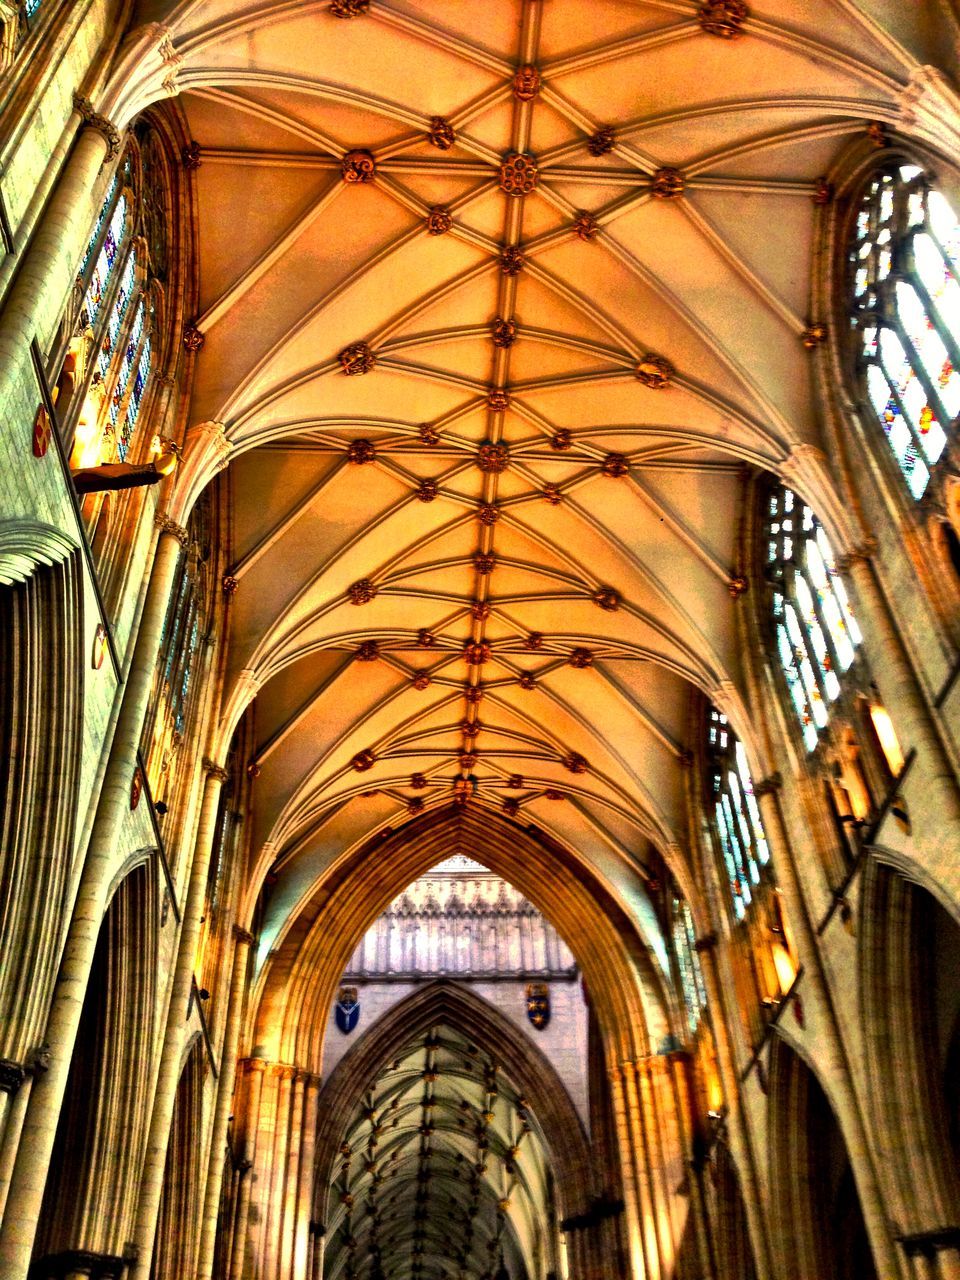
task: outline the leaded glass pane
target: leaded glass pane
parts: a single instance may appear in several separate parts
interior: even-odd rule
[[[954,420],[960,411],[960,229],[954,212],[941,192],[931,189],[923,171],[912,164],[891,167],[870,182],[861,200],[850,252],[854,322],[859,335],[858,355],[866,393],[912,496],[919,500],[929,484],[930,470],[943,455]]]
[[[769,862],[769,850],[751,776],[742,745],[733,734],[724,715],[711,707],[707,720],[707,737],[714,822],[730,885],[732,905],[736,919],[741,920],[753,897],[753,887],[760,884],[760,868]]]

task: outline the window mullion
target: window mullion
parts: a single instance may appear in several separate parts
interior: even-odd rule
[[[808,629],[803,617],[802,608],[795,590],[794,579],[799,571],[793,562],[790,567],[791,573],[786,594],[794,608],[794,613],[809,665],[813,675],[814,682],[826,707],[830,700],[827,696],[818,660],[814,651]],[[801,669],[799,673],[809,700],[812,696],[810,690],[806,688]]]

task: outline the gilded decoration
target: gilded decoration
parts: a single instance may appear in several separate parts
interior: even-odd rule
[[[748,5],[742,0],[706,0],[701,4],[698,14],[699,23],[705,33],[724,39],[734,39],[742,33],[742,26],[749,14]]]
[[[422,812],[425,807],[425,803],[423,799],[418,797],[414,797],[409,800],[407,804],[408,813],[412,815],[416,815]]]
[[[446,151],[454,146],[456,138],[454,127],[446,118],[439,116],[433,116],[430,120],[427,132],[428,141],[434,146],[441,150]]]
[[[477,514],[481,524],[488,527],[493,526],[499,518],[499,508],[493,504],[485,503],[478,507]]]
[[[505,443],[487,441],[481,444],[476,456],[476,464],[481,471],[488,474],[500,474],[509,466],[509,450]],[[484,519],[481,513],[482,522],[487,523]]]
[[[728,591],[731,598],[735,600],[738,599],[747,592],[749,586],[748,579],[744,576],[740,575],[736,575],[731,577],[728,583]]]
[[[685,180],[682,173],[677,169],[669,167],[659,168],[652,176],[651,183],[651,191],[655,198],[665,200],[676,198],[683,194],[685,187]]]
[[[374,583],[369,579],[362,579],[352,584],[348,589],[348,595],[351,603],[358,606],[371,602],[377,594],[377,589]]]
[[[581,775],[587,772],[589,767],[586,758],[579,753],[575,752],[571,752],[564,758],[562,763],[567,770],[577,775]]]
[[[600,228],[594,216],[587,211],[580,212],[572,225],[575,235],[582,241],[588,242],[594,240],[598,233]]]
[[[352,185],[369,183],[374,179],[376,171],[376,161],[371,151],[364,149],[356,149],[345,153],[341,161],[341,172],[344,183]]]
[[[349,345],[340,351],[338,358],[344,373],[348,376],[357,376],[366,374],[373,370],[376,365],[376,358],[367,343],[361,341]]]
[[[460,753],[458,761],[460,768],[466,770],[474,768],[478,761],[478,753],[471,751],[465,751]]]
[[[184,328],[182,336],[183,347],[190,352],[197,352],[204,346],[205,336],[201,330],[193,323],[189,323]]]
[[[509,246],[502,250],[500,257],[501,273],[509,277],[516,277],[524,266],[524,256],[522,250],[516,246]]]
[[[591,156],[600,157],[613,150],[615,143],[615,135],[612,126],[604,126],[599,129],[588,139],[587,148]]]
[[[555,506],[560,504],[562,500],[562,494],[559,486],[554,483],[547,483],[542,490],[542,495],[549,504]]]
[[[481,575],[488,575],[492,573],[495,567],[496,561],[494,553],[477,552],[474,557],[474,565],[477,572]]]
[[[557,451],[568,451],[572,446],[573,440],[572,433],[566,429],[561,429],[554,434],[551,441],[551,447]]]
[[[448,208],[442,205],[434,205],[429,209],[426,221],[427,231],[432,236],[438,236],[448,233],[452,226],[452,216]]]
[[[801,340],[805,348],[809,350],[814,350],[820,346],[825,342],[827,335],[827,325],[820,323],[814,323],[805,328],[801,334]]]
[[[487,405],[491,412],[505,412],[509,407],[509,396],[505,391],[493,389],[489,392],[487,398]]]
[[[501,349],[507,349],[511,347],[517,338],[517,325],[514,320],[497,317],[492,323],[492,337],[494,346]]]
[[[221,586],[224,594],[229,597],[235,594],[239,586],[239,580],[235,575],[229,574],[222,578]]]
[[[437,643],[436,637],[432,632],[425,628],[420,628],[417,634],[417,644],[423,648],[431,648],[436,647]]]
[[[593,602],[605,611],[612,612],[618,610],[621,602],[621,598],[619,592],[613,588],[601,586],[592,595]]]
[[[460,725],[460,730],[465,737],[477,737],[482,730],[482,724],[478,721],[463,720]]]
[[[519,197],[531,193],[537,187],[539,180],[539,171],[534,157],[525,153],[510,152],[501,163],[499,178],[501,188],[508,196]]]
[[[331,0],[327,10],[334,16],[343,19],[350,19],[367,14],[369,10],[370,0]]]
[[[576,669],[586,669],[592,666],[594,661],[593,653],[588,649],[581,647],[576,647],[571,651],[568,662],[570,666]]]
[[[515,798],[508,798],[503,801],[502,811],[509,816],[512,816],[517,814],[519,810],[519,801]]]
[[[470,642],[465,646],[463,654],[464,658],[468,664],[475,666],[484,664],[491,657],[491,647],[488,641],[481,641],[479,642]]]
[[[541,78],[539,70],[533,64],[525,64],[517,68],[513,81],[513,93],[515,98],[520,101],[530,101],[535,98],[540,91],[541,85]]]
[[[662,389],[668,386],[674,374],[673,366],[667,358],[648,352],[638,363],[635,370],[636,378],[645,386],[651,389]]]
[[[380,657],[379,643],[375,640],[367,640],[362,642],[356,652],[356,657],[358,661],[368,662],[376,660]]]
[[[376,756],[372,749],[364,749],[354,755],[351,763],[355,771],[360,772],[368,771],[376,763]]]
[[[363,465],[373,462],[376,456],[375,446],[370,440],[361,438],[351,442],[348,448],[348,459],[350,463],[357,465]]]
[[[602,471],[605,476],[613,478],[619,478],[629,473],[629,465],[628,461],[624,455],[616,452],[610,452],[604,459],[602,465]]]
[[[437,482],[431,479],[425,479],[420,482],[416,491],[416,495],[419,501],[425,503],[432,502],[438,496],[439,488]]]

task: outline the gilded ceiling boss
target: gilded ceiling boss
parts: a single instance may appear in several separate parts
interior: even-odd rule
[[[0,1042],[0,1280],[960,1280],[960,3],[950,0],[311,0],[0,0]]]

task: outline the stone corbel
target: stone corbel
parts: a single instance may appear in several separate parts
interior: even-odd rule
[[[904,133],[919,138],[940,150],[955,153],[960,147],[960,95],[942,71],[930,64],[913,68],[908,83],[900,93],[898,99],[899,112],[898,126]]]

